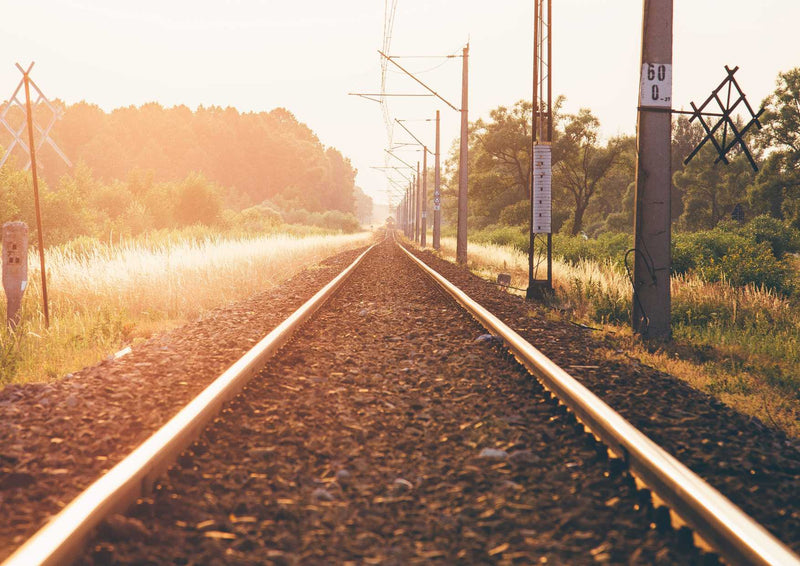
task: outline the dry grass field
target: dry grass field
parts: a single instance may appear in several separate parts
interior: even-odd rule
[[[673,342],[655,347],[644,343],[630,331],[629,320],[631,288],[626,274],[613,265],[586,261],[573,266],[555,258],[553,268],[554,295],[549,306],[572,320],[600,328],[625,354],[682,379],[744,413],[757,417],[766,424],[782,430],[792,437],[800,437],[800,311],[789,300],[769,291],[751,286],[735,287],[722,283],[707,283],[694,276],[675,276],[672,281]],[[511,247],[471,243],[468,249],[469,267],[480,276],[494,280],[499,272],[512,274],[512,286],[525,289],[528,277],[527,256]],[[455,238],[442,238],[442,255],[450,259],[455,258]],[[621,356],[615,350],[602,353],[607,357]]]
[[[338,252],[368,244],[371,233],[301,237],[282,235],[230,239],[220,236],[198,240],[129,243],[88,247],[68,246],[48,250],[46,255],[51,325],[45,329],[42,307],[38,256],[31,255],[29,262],[29,286],[23,302],[22,321],[16,331],[0,330],[0,384],[52,379],[103,359],[129,344],[175,327],[214,307],[245,298],[289,278],[302,269]],[[5,321],[5,300],[0,306],[0,317]]]

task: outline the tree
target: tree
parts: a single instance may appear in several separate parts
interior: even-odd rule
[[[683,211],[680,217],[679,226],[682,230],[692,231],[714,228],[720,221],[729,218],[735,206],[744,200],[748,186],[753,180],[755,175],[748,161],[740,150],[735,150],[729,157],[728,166],[716,161],[719,155],[713,147],[705,146],[684,169],[675,174],[674,183],[683,193]]]
[[[354,190],[355,206],[355,214],[361,224],[366,225],[373,223],[373,199],[369,196],[359,187],[355,186]],[[378,223],[385,219],[377,219]]]
[[[583,230],[584,216],[601,183],[617,163],[624,151],[625,143],[619,139],[611,139],[604,148],[598,142],[599,122],[589,109],[583,108],[576,114],[563,116],[563,131],[553,145],[553,175],[554,197],[563,204],[570,207],[572,215],[568,230],[575,236]]]
[[[685,168],[684,161],[700,143],[704,136],[704,131],[698,121],[691,122],[686,115],[679,115],[672,125],[671,169],[673,178]],[[673,182],[671,189],[671,200],[670,204],[671,218],[673,222],[678,220],[683,212],[683,190]]]
[[[126,179],[132,170],[152,171],[151,183],[180,181],[195,171],[236,193],[234,198],[225,197],[227,203],[239,203],[243,207],[272,198],[287,192],[301,195],[299,204],[315,211],[336,210],[351,212],[355,210],[353,191],[356,172],[349,160],[334,148],[324,146],[309,127],[299,122],[288,110],[280,108],[267,112],[241,113],[234,108],[200,107],[194,112],[185,106],[166,108],[156,103],[119,108],[107,113],[95,105],[81,102],[64,108],[63,117],[54,126],[51,136],[73,163],[84,162],[103,183]],[[42,178],[52,185],[68,170],[46,143],[40,156],[43,167]],[[133,196],[155,212],[143,196],[131,188]],[[0,144],[11,143],[9,137],[0,131]],[[128,208],[120,202],[111,207],[115,210]]]
[[[765,111],[761,118],[763,127],[757,139],[758,146],[767,153],[767,158],[754,182],[748,192],[748,200],[756,211],[786,220],[796,227],[800,227],[800,67],[779,74],[776,89],[764,102]]]
[[[202,224],[211,225],[218,219],[222,208],[222,201],[219,187],[210,182],[201,174],[191,174],[178,186],[176,198],[175,218],[182,225]]]
[[[530,102],[519,101],[510,108],[500,106],[490,112],[490,121],[478,120],[473,124],[470,133],[470,181],[469,194],[471,215],[477,219],[480,226],[499,222],[502,210],[528,198],[530,182],[530,154],[531,138],[530,127],[532,106]]]

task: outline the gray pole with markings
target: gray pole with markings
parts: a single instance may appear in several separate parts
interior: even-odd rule
[[[421,214],[421,188],[420,165],[419,160],[417,163],[417,171],[415,181],[416,198],[415,205],[416,224],[415,225],[415,242],[420,243]]]
[[[423,145],[423,157],[422,180],[421,205],[421,219],[420,244],[422,247],[426,247],[427,225],[427,158],[428,148]]]
[[[467,204],[468,192],[468,71],[469,44],[462,51],[462,85],[461,124],[459,162],[458,203],[457,234],[457,242],[456,259],[458,264],[467,264],[467,218],[468,208]]]
[[[440,165],[440,113],[437,109],[436,114],[435,154],[434,177],[434,198],[433,202],[434,206],[433,232],[432,236],[434,250],[440,250],[440,238],[441,216],[440,204],[441,200],[440,191],[441,174]]]
[[[671,163],[671,121],[673,0],[644,0],[641,74],[637,129],[637,160],[634,228],[634,257],[632,322],[633,330],[648,339],[668,340],[671,334],[670,317],[671,227],[670,223]]]

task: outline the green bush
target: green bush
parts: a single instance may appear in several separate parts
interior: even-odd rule
[[[775,257],[779,259],[783,258],[787,253],[795,253],[800,251],[800,232],[795,228],[785,225],[778,219],[766,215],[762,215],[752,219],[750,222],[741,228],[741,233],[756,242],[767,242],[770,246]]]
[[[480,243],[512,247],[527,254],[529,247],[529,237],[527,228],[523,229],[519,227],[496,225],[491,225],[481,230],[475,231],[470,233],[470,240]]]
[[[318,226],[334,230],[340,230],[345,233],[354,233],[360,230],[360,223],[356,217],[351,213],[347,213],[334,210],[322,213]]]
[[[773,245],[783,246],[782,240],[777,238],[774,241],[767,237],[766,223],[761,223],[752,228],[741,229],[737,227],[723,224],[711,230],[686,234],[678,234],[673,241],[673,272],[680,273],[694,272],[707,282],[724,281],[736,286],[751,284],[765,287],[788,295],[794,290],[795,282],[793,271],[787,260],[779,259],[774,252]]]
[[[615,265],[623,265],[626,252],[632,247],[632,236],[624,233],[607,232],[600,235],[596,238],[587,238],[583,236],[573,236],[562,234],[554,234],[553,239],[553,254],[559,256],[569,263],[576,264],[583,260],[592,260],[600,262],[611,260]]]
[[[222,211],[222,189],[200,174],[191,174],[178,185],[176,192],[175,217],[179,224],[185,226],[195,224],[213,225],[218,219]]]
[[[353,233],[359,231],[361,226],[357,218],[351,213],[347,213],[335,210],[323,212],[309,212],[304,209],[290,209],[283,213],[283,217],[286,223],[317,227],[329,230],[335,230],[347,233]]]
[[[530,220],[530,200],[523,200],[506,207],[500,212],[499,219],[499,224],[507,226],[529,226]]]
[[[262,204],[262,205],[253,206],[245,209],[231,218],[231,225],[248,233],[263,233],[273,231],[275,227],[279,226],[283,223],[283,219],[280,213],[267,206]]]

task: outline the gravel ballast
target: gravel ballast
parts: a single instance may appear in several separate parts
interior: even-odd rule
[[[366,261],[350,286],[269,365],[267,370],[168,474],[152,498],[106,522],[83,560],[90,563],[253,563],[317,563],[353,561],[357,563],[537,563],[692,563],[697,552],[678,546],[676,533],[652,530],[626,475],[611,474],[602,454],[558,407],[541,397],[541,390],[494,341],[421,276],[411,276],[410,262],[386,241]],[[212,379],[354,259],[359,250],[340,255],[249,301],[214,311],[199,321],[140,346],[120,360],[104,362],[55,383],[6,387],[0,399],[0,560],[78,493],[161,425]],[[800,551],[800,451],[785,436],[735,412],[673,378],[629,360],[613,361],[595,355],[609,346],[588,330],[544,316],[544,311],[425,251],[416,254],[521,334],[793,548]]]
[[[689,564],[697,558],[693,548],[678,548],[676,533],[654,531],[645,512],[636,512],[637,494],[626,476],[610,473],[606,455],[491,336],[428,279],[389,241],[369,255],[347,284],[225,411],[222,417],[179,460],[153,494],[125,516],[114,517],[103,526],[84,559],[87,564],[121,563],[286,564],[544,563],[557,564],[630,563]]]

